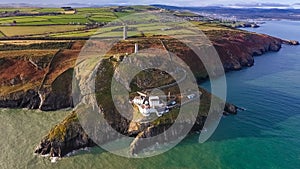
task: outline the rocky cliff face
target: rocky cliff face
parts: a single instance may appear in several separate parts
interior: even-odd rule
[[[69,49],[45,50],[37,51],[33,50],[17,51],[5,51],[0,53],[0,107],[5,108],[20,108],[39,109],[45,111],[51,111],[71,107],[73,106],[72,98],[71,96],[73,69],[75,62],[80,51],[78,47],[83,45],[82,41],[78,41]]]
[[[59,109],[73,106],[71,94],[71,86],[72,70],[83,43],[79,40],[69,49],[59,50],[51,56],[50,54],[40,54],[42,59],[33,59],[29,57],[25,59],[20,59],[19,57],[15,57],[16,53],[5,53],[4,57],[0,58],[0,83],[1,87],[0,102],[0,107],[7,108],[28,108],[45,110],[46,111]],[[211,41],[218,53],[223,64],[225,71],[237,70],[254,65],[254,56],[258,56],[267,52],[280,50],[282,44],[296,45],[300,43],[296,41],[291,41],[283,40],[266,35],[252,33],[234,30],[228,31],[208,31],[204,32]],[[203,64],[200,60],[193,59],[195,55],[192,50],[175,40],[161,38],[168,50],[174,53],[187,63],[194,72],[197,78],[202,79],[206,79],[208,75]],[[134,43],[121,43],[112,49],[111,54],[127,53],[134,50]],[[154,40],[140,41],[140,48],[147,47],[161,47],[161,42],[154,38]],[[34,51],[26,52],[28,54]]]
[[[73,112],[68,116],[66,118],[63,122],[55,126],[36,148],[35,153],[43,155],[47,155],[48,154],[52,157],[61,157],[74,150],[86,147],[90,147],[95,146],[95,143],[90,139],[89,139],[87,135],[82,128],[78,120],[76,113]]]
[[[48,58],[34,60],[29,57],[30,59],[10,58],[11,53],[4,53],[0,58],[0,82],[1,88],[0,103],[0,107],[13,108],[22,108],[39,109],[47,111],[60,109],[73,106],[71,91],[71,83],[74,64],[82,46],[82,41],[74,44],[70,49],[59,50],[46,56],[39,58]],[[228,30],[226,31],[205,31],[206,35],[210,38],[218,53],[226,71],[234,70],[238,70],[244,67],[252,66],[254,62],[253,56],[257,56],[270,51],[278,51],[283,43],[287,44],[296,45],[298,42],[280,40],[280,39],[264,35],[235,30]],[[61,123],[56,126],[44,137],[35,151],[38,154],[49,154],[52,156],[63,156],[72,151],[84,147],[95,146],[95,144],[84,131],[79,122],[75,112],[73,113]],[[152,123],[139,123],[128,120],[118,114],[110,100],[109,95],[100,94],[96,96],[98,101],[102,100],[99,104],[103,107],[105,119],[110,123],[113,128],[123,134],[135,138],[131,145],[131,154],[139,153],[144,147],[140,142],[141,138],[148,138],[163,132],[173,124],[174,120],[168,116]],[[207,78],[207,73],[201,61],[195,60],[193,51],[175,40],[163,37],[159,38],[155,37],[151,42],[153,46],[161,46],[161,41],[165,42],[165,47],[177,55],[188,64],[193,72],[199,79],[203,79]],[[211,95],[202,89],[198,89],[203,93],[202,106],[199,111],[196,122],[191,132],[200,131],[204,124],[210,103]],[[134,50],[134,43],[128,42],[122,42],[110,51],[111,55],[126,53]],[[109,83],[107,71],[113,72],[112,68],[107,68],[98,75],[99,86],[96,86],[98,90],[104,89],[102,84]],[[226,104],[224,111],[227,114],[236,114],[238,109],[234,105]],[[151,47],[150,41],[144,40],[139,41],[141,49],[144,47]],[[101,138],[101,143],[105,143],[114,139],[114,137]],[[171,140],[176,138],[175,134],[174,136],[165,137]],[[177,134],[181,131],[173,131]],[[182,121],[183,124],[189,121]],[[166,139],[162,137],[161,140]]]
[[[46,155],[48,154],[52,157],[62,157],[74,150],[77,150],[81,148],[97,146],[94,141],[90,139],[88,135],[82,127],[75,113],[73,111],[64,121],[53,128],[41,141],[36,148],[34,152],[41,155]],[[159,135],[159,142],[165,142],[177,140],[179,136],[184,135],[183,131],[171,129],[171,133],[177,133],[172,135],[167,135],[161,134],[172,125],[174,121],[170,119],[170,121],[161,123],[160,124],[142,123],[130,122],[132,123],[125,122],[121,116],[119,116],[115,119],[111,119],[108,121],[111,125],[114,128],[122,134],[129,137],[134,137],[134,139],[130,145],[130,154],[137,154],[144,149],[154,145],[150,142],[145,144],[145,142],[141,143],[143,138],[150,138]],[[201,131],[204,125],[207,116],[202,116],[200,111],[190,133],[190,134]],[[110,141],[114,141],[115,137],[109,137],[111,132],[108,128],[105,133],[101,133],[106,137],[98,138],[102,141],[97,140],[99,145],[99,143],[104,144]],[[181,126],[187,125],[188,121],[182,122]],[[226,112],[232,114],[237,113],[235,108],[232,112]],[[117,121],[122,121],[122,120],[126,123],[114,123]],[[231,109],[227,107],[232,105],[227,104],[226,109]],[[101,128],[101,125],[95,128]],[[109,115],[111,117],[117,117],[113,116]]]
[[[74,150],[77,150],[81,148],[97,146],[94,141],[90,139],[88,135],[82,127],[75,112],[72,112],[63,122],[55,126],[41,141],[36,148],[34,152],[41,155],[46,155],[48,154],[52,157],[62,157]],[[121,116],[106,115],[107,119],[113,117],[116,119],[109,119],[108,121],[111,125],[111,126],[122,134],[129,137],[134,137],[134,139],[130,145],[130,154],[137,154],[143,150],[143,149],[154,145],[150,142],[145,144],[145,142],[141,143],[143,138],[150,138],[159,135],[159,141],[164,142],[177,140],[179,136],[184,135],[181,130],[176,130],[172,129],[171,133],[177,133],[172,135],[167,135],[161,134],[173,124],[174,120],[171,119],[167,122],[165,121],[159,124],[145,123],[139,123],[133,122],[129,123],[124,120]],[[206,117],[200,114],[204,112],[199,112],[190,134],[201,131],[205,123]],[[108,128],[105,133],[102,133],[104,137],[98,139],[102,139],[96,143],[104,144],[110,141],[114,141],[115,137],[109,137],[111,132]],[[181,126],[187,125],[188,121],[184,122],[183,120]],[[126,123],[114,123],[117,121],[123,121]],[[225,109],[229,109],[227,106],[234,106],[227,104]],[[227,112],[231,114],[235,113],[236,109],[232,112]],[[101,128],[101,124],[100,126],[96,126],[96,130],[97,129]]]
[[[103,124],[97,123],[93,126],[95,131],[101,131],[101,138],[97,138],[97,144],[104,144],[110,141],[117,139],[115,135],[111,134],[112,130],[116,130],[123,135],[134,138],[130,146],[130,153],[135,155],[148,146],[152,146],[151,142],[144,144],[141,143],[144,138],[150,138],[154,136],[160,136],[159,141],[163,142],[172,141],[183,135],[184,131],[179,128],[172,129],[172,133],[177,133],[166,136],[165,134],[159,135],[172,126],[177,118],[177,111],[172,111],[154,121],[148,122],[136,122],[129,120],[120,114],[116,108],[111,96],[110,90],[109,90],[111,82],[111,77],[114,71],[114,64],[108,60],[104,60],[100,66],[96,77],[96,93],[101,93],[96,95],[98,105],[101,109],[104,117],[107,122],[112,128],[109,128]],[[49,154],[52,156],[62,156],[72,151],[84,147],[93,146],[97,145],[88,137],[81,125],[76,112],[74,112],[62,122],[54,127],[43,139],[39,144],[34,153],[43,154],[41,155]],[[189,125],[193,126],[189,133],[200,132],[204,125],[209,109],[211,94],[202,89],[199,89],[202,94],[201,105],[195,124],[189,124],[192,123],[188,117],[180,119],[178,125],[181,126]],[[227,114],[237,114],[237,107],[231,104],[226,104],[224,111]]]
[[[213,44],[218,52],[223,63],[224,67],[226,71],[243,69],[241,68],[245,67],[251,67],[254,63],[254,56],[259,56],[267,52],[277,52],[281,47],[284,42],[283,40],[266,35],[244,32],[237,31],[239,32],[233,31],[222,31],[218,33],[221,35],[210,35],[214,32],[208,32],[208,37],[212,40]]]
[[[0,103],[0,107],[7,108],[21,108],[36,109],[38,108],[40,103],[40,99],[37,92],[34,90],[29,90],[24,93],[25,92],[19,92],[11,94],[10,94],[7,96],[1,98]]]

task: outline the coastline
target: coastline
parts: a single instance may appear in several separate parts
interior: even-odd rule
[[[242,68],[254,66],[254,56],[259,56],[269,52],[278,52],[283,44],[290,45],[299,45],[299,42],[295,41],[290,41],[272,37],[267,35],[257,34],[242,31],[240,32],[236,30],[225,30],[225,34],[217,35],[212,34],[215,32],[208,32],[212,39],[213,44],[219,53],[223,62],[224,68],[227,72],[230,71],[241,70]],[[60,110],[60,109],[73,106],[72,99],[69,92],[70,86],[64,86],[58,91],[64,91],[64,94],[52,92],[51,88],[47,88],[42,92],[46,94],[44,98],[40,96],[40,90],[41,88],[29,90],[25,92],[13,93],[7,96],[1,96],[0,106],[10,108],[24,108],[35,109],[42,108],[44,103],[47,103],[45,111],[54,110]],[[39,146],[35,151],[39,154],[50,154],[51,157],[61,157],[74,150],[95,145],[84,132],[76,120],[76,117],[72,117],[68,116],[64,122],[59,124],[53,128],[50,132],[55,133],[61,127],[67,131],[74,132],[78,136],[70,135],[62,135],[64,139],[50,138],[48,134],[41,142]],[[47,85],[60,84],[70,78],[70,74],[72,67],[67,67],[60,72],[54,80],[49,82]],[[160,130],[162,126],[155,126],[154,130],[152,126],[148,126],[145,128],[137,130],[141,133],[140,137],[155,135],[155,129]],[[225,112],[232,114],[236,114],[238,108],[230,103],[226,108]],[[205,116],[199,116],[198,122],[198,126],[194,127],[196,132],[202,129]],[[61,63],[54,59],[54,62],[51,61],[48,69],[54,68]],[[208,78],[204,76],[206,75],[199,77],[199,82]],[[79,141],[81,144],[72,144]],[[187,51],[188,52],[182,55],[186,55],[191,51]],[[151,132],[145,133],[146,129]],[[192,63],[194,60],[188,60]],[[49,99],[45,102],[45,98]],[[61,100],[64,104],[60,104]],[[66,125],[66,122],[71,125]],[[58,53],[63,55],[65,53]]]
[[[49,139],[49,135],[44,138],[39,145],[35,151],[36,153],[41,154],[46,154],[50,153],[50,156],[55,157],[62,157],[71,151],[82,148],[87,147],[94,146],[94,143],[88,139],[82,140],[86,135],[82,128],[75,127],[69,126],[68,128],[72,130],[72,128],[77,128],[77,131],[71,131],[77,133],[83,133],[78,137],[77,135],[75,140],[85,144],[77,145],[73,143],[68,143],[69,147],[64,147],[67,145],[58,140]],[[284,41],[279,39],[275,38],[276,43],[274,43],[275,46],[268,45],[260,49],[259,53],[254,53],[258,51],[253,49],[254,55],[250,57],[266,54],[264,53],[269,52],[274,52],[279,51],[281,47],[284,43]],[[142,137],[153,135],[158,131],[164,127],[161,126],[152,126],[142,129],[138,127],[138,131],[148,131],[145,133],[141,132],[139,135]],[[197,124],[191,133],[196,133],[202,130],[205,119],[205,116],[199,116]],[[236,114],[238,110],[244,110],[231,104],[227,104],[225,108],[225,114]],[[59,128],[64,126],[66,122],[71,123],[69,124],[77,126],[78,121],[75,118],[75,121],[67,121],[60,123],[57,127],[52,129],[51,133],[55,132]],[[132,144],[132,152],[133,154],[137,153],[145,147],[138,147],[138,139]],[[243,64],[246,66],[238,67],[230,69],[226,71],[240,70],[244,67],[249,67],[253,65],[251,60],[251,64]],[[68,138],[64,138],[65,142],[70,139],[74,139],[74,137],[72,136]],[[130,124],[132,128],[136,128],[136,125]],[[127,128],[128,124],[123,127]],[[132,132],[136,133],[136,129]],[[265,36],[267,35],[262,35]]]
[[[299,42],[294,40],[283,40],[278,38],[274,38],[268,35],[256,34],[251,33],[252,39],[258,39],[258,41],[251,42],[250,44],[246,41],[242,42],[239,38],[231,40],[214,39],[212,42],[218,53],[219,53],[224,66],[225,72],[240,70],[243,68],[253,66],[254,62],[254,57],[262,55],[268,52],[275,52],[279,51],[282,45],[299,45]],[[0,108],[20,108],[39,109],[45,111],[53,111],[73,107],[72,98],[70,95],[70,86],[66,86],[64,94],[56,94],[50,91],[50,93],[41,90],[47,90],[42,88],[37,90],[35,89],[31,89],[25,92],[21,91],[17,92],[4,96],[0,96]],[[72,71],[69,68],[65,68],[66,71],[56,77],[64,81],[67,77],[67,79],[72,78],[66,75],[67,71]],[[203,76],[197,77],[198,83],[202,83],[208,79],[207,75],[201,75]],[[56,101],[60,100],[64,102],[64,105]],[[252,48],[251,45],[254,45],[254,42],[256,47]],[[49,69],[51,69],[51,64],[49,64]],[[56,55],[61,56],[60,52]],[[56,62],[53,66],[57,66]],[[192,63],[192,60],[187,60]],[[55,105],[53,101],[57,102]],[[191,53],[188,50],[187,53]],[[47,78],[47,75],[43,78]],[[62,83],[61,81],[56,83]],[[53,56],[52,60],[55,58]],[[41,86],[43,86],[43,82]]]

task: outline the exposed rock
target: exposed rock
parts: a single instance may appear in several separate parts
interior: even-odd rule
[[[153,143],[158,144],[162,144],[162,145],[166,142],[168,142],[176,140],[182,136],[184,136],[184,132],[183,128],[178,127],[177,130],[169,132],[169,134],[160,134],[167,130],[172,124],[168,123],[167,124],[153,125],[148,127],[138,134],[133,141],[130,146],[130,152],[133,156],[133,154],[137,154],[143,150],[145,148],[152,146],[154,146]],[[196,119],[196,121],[192,128],[190,132],[190,134],[201,131],[203,128],[204,124],[206,120],[206,116],[202,116],[199,114]],[[224,112],[226,112],[230,114],[237,114],[237,107],[231,104],[227,103],[226,104],[224,110]],[[154,141],[150,139],[154,136],[157,136],[157,134],[159,138],[158,138]],[[142,145],[140,139],[142,139],[143,138],[150,138],[145,141],[144,139]],[[185,126],[188,121],[185,121],[180,125]]]
[[[193,126],[189,132],[192,133],[201,131],[205,122],[209,106],[210,98],[210,94],[201,89],[200,89],[203,94],[202,107],[197,116],[195,124],[189,124],[192,122],[188,119],[180,119],[179,128],[172,129],[172,132],[168,135],[162,133],[172,125],[176,119],[172,119],[173,115],[167,116],[163,116],[164,119],[158,119],[153,122],[144,123],[134,122],[127,119],[120,115],[113,105],[114,105],[110,97],[110,94],[106,95],[100,95],[97,99],[103,112],[104,117],[107,122],[113,128],[105,128],[103,131],[103,126],[99,123],[93,124],[94,131],[101,131],[101,137],[96,140],[97,144],[104,144],[115,139],[114,135],[110,134],[113,129],[126,136],[135,138],[131,145],[131,153],[134,154],[138,153],[148,146],[152,146],[153,142],[149,141],[147,144],[141,143],[141,138],[150,138],[158,135],[160,144],[169,141],[173,141],[184,134],[184,126],[188,124]],[[74,112],[62,122],[53,128],[44,138],[36,149],[35,152],[39,154],[49,154],[53,157],[62,156],[72,151],[85,147],[95,146],[82,128]],[[104,71],[98,71],[98,80],[96,80],[97,92],[105,90],[110,82],[109,80],[105,81],[101,80],[107,76],[109,72],[111,72],[109,63],[104,61],[98,68]],[[233,114],[237,113],[236,106],[227,103],[224,111]]]
[[[96,146],[94,142],[88,138],[87,134],[84,131],[80,124],[78,119],[76,115],[77,114],[73,112],[68,116],[66,118],[63,122],[57,125],[51,130],[47,136],[45,136],[38,146],[36,148],[34,152],[38,154],[43,155],[50,154],[51,157],[60,157],[64,156],[71,151],[86,147]]]
[[[252,66],[254,62],[253,56],[262,54],[269,51],[278,51],[281,47],[282,41],[279,39],[271,37],[266,35],[250,34],[245,35],[245,38],[242,32],[240,37],[239,35],[231,41],[219,41],[214,44],[219,54],[224,66],[225,70],[237,70],[241,69],[245,66]],[[115,103],[110,102],[110,94],[106,95],[97,95],[97,101],[105,100],[105,105],[102,105],[104,115],[109,124],[118,132],[128,136],[135,137],[134,141],[131,144],[131,153],[133,154],[138,153],[145,148],[145,144],[140,144],[140,138],[150,138],[163,132],[173,124],[172,119],[155,124],[151,123],[143,124],[131,122],[119,114],[112,105]],[[63,139],[54,139],[50,137],[57,126],[42,140],[36,152],[40,154],[51,153],[51,156],[61,156],[67,153],[85,146],[94,146],[89,139],[80,126],[79,122],[70,123],[73,125],[66,125],[67,118],[66,120],[58,126],[64,126],[66,131],[70,133],[77,133],[76,138],[72,135],[63,135]],[[96,93],[102,91],[111,91],[106,88],[111,81],[102,79],[112,79],[110,74],[114,72],[112,67],[104,67],[103,71],[98,71],[96,83]],[[207,108],[204,110],[200,111],[195,124],[190,132],[192,133],[201,131],[205,122],[207,114]],[[168,136],[160,136],[160,142],[176,140],[182,131],[183,130],[177,130],[172,133],[178,133]],[[227,103],[224,109],[224,114],[237,114],[237,107]],[[106,137],[100,138],[100,144],[115,139],[108,134],[102,135]],[[202,104],[209,105],[209,101],[210,96],[204,91],[200,91],[205,94],[204,96],[205,100],[202,100]],[[189,57],[194,54],[190,51],[185,51],[183,54],[189,53]],[[110,66],[109,62],[103,62],[104,66]],[[171,45],[177,42],[167,42],[166,45]],[[182,57],[184,61],[192,61],[194,60],[185,59],[183,55]],[[195,67],[200,66],[196,62]],[[182,125],[188,122],[182,121]],[[149,142],[146,146],[151,146]],[[50,104],[52,99],[47,102]],[[50,94],[48,98],[52,98]],[[109,133],[111,131],[105,131]]]
[[[300,44],[299,41],[293,40],[285,40],[283,41],[285,44],[292,45],[299,45]]]
[[[39,105],[40,101],[39,97],[36,91],[34,90],[29,90],[26,92],[19,92],[11,94],[10,95],[5,97],[5,98],[2,97],[0,101],[0,107],[7,108],[22,108],[37,109]]]
[[[20,107],[23,107],[31,109],[37,109],[39,105],[40,101],[39,97],[36,91],[32,90],[28,90],[26,93],[26,94],[23,98],[21,104],[20,102]]]
[[[225,107],[224,112],[230,114],[237,114],[238,110],[238,107],[232,104],[226,103]]]
[[[299,41],[297,41],[291,40],[290,43],[292,45],[299,45],[300,44]]]
[[[244,67],[248,67],[253,66],[254,62],[253,56],[258,56],[262,55],[267,52],[276,52],[280,50],[283,42],[281,39],[276,38],[266,35],[258,34],[243,32],[232,32],[228,31],[223,34],[219,36],[210,36],[211,32],[206,33],[212,41],[216,49],[219,54],[220,58],[223,63],[225,71],[235,70],[239,70]],[[225,36],[230,36],[227,40]]]
[[[73,112],[62,122],[56,126],[46,135],[35,149],[35,153],[42,155],[50,154],[51,157],[61,157],[75,150],[86,147],[90,147],[97,146],[88,136],[84,131],[80,123],[77,118],[76,113]],[[128,129],[129,132],[121,131],[122,134],[129,136],[134,136],[135,138],[130,146],[130,150],[132,154],[136,154],[143,150],[143,149],[153,145],[153,142],[150,140],[146,143],[141,144],[141,138],[150,138],[154,136],[159,136],[158,142],[162,143],[176,140],[180,136],[184,135],[184,131],[183,128],[177,128],[168,135],[164,134],[159,134],[162,133],[172,125],[172,122],[168,123],[163,123],[156,125],[148,123],[149,124],[143,124],[133,123],[129,126],[133,127],[130,130],[127,125],[123,123],[123,127]],[[195,124],[194,124],[190,134],[201,131],[205,123],[206,117],[199,115],[196,120]],[[235,106],[228,104],[226,105],[230,106],[224,110],[230,113],[236,113]],[[112,138],[107,138],[103,137],[101,141],[103,144],[109,141],[115,140]],[[103,136],[109,136],[109,130],[107,134],[103,134]],[[122,127],[122,124],[117,126]],[[185,125],[183,122],[181,126]],[[187,120],[185,123],[189,123]]]
[[[73,73],[73,69],[69,69],[63,73],[57,78],[55,80],[52,84],[51,87],[40,89],[41,91],[42,89],[42,96],[44,99],[41,106],[40,107],[41,110],[46,111],[56,110],[64,108],[73,107],[73,103],[71,93],[72,95],[72,83],[71,85]]]

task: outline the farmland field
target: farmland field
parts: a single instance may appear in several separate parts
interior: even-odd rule
[[[60,8],[36,8],[32,9],[32,12],[63,12],[64,10]]]
[[[54,33],[58,32],[73,31],[82,28],[84,28],[84,26],[80,25],[57,25],[53,26],[0,26],[0,31],[7,36],[23,36],[28,35],[45,34]]]
[[[48,36],[53,37],[89,37],[96,33],[98,29],[97,27],[97,29],[93,29],[80,31],[73,31],[61,33],[57,33],[51,34]]]
[[[19,16],[11,15],[3,17],[0,16],[0,38],[19,37],[30,37],[34,38],[45,37],[61,38],[68,37],[66,38],[79,37],[89,37],[93,35],[101,37],[105,36],[112,37],[118,37],[122,36],[122,23],[128,21],[129,30],[128,31],[128,36],[150,36],[159,34],[164,35],[175,32],[169,29],[172,28],[177,28],[183,25],[172,25],[172,23],[154,24],[153,23],[160,19],[161,15],[145,14],[139,14],[140,11],[144,11],[148,9],[153,9],[153,7],[147,6],[133,6],[131,7],[115,7],[93,8],[79,8],[74,10],[74,14],[63,14],[65,11],[61,8],[6,8],[8,9],[0,8],[0,14],[19,12],[29,14],[25,16]],[[208,31],[213,29],[217,30],[230,29],[216,24],[197,22],[194,24],[203,31]],[[181,15],[186,16],[192,15],[187,12],[185,13],[181,13]],[[103,25],[112,22],[108,27]],[[37,16],[38,15],[27,16],[31,14],[42,14]],[[129,22],[134,19],[134,23]],[[48,15],[48,13],[57,13]],[[184,33],[188,33],[187,29]],[[113,21],[116,21],[115,26]],[[42,15],[46,13],[47,15]]]
[[[51,15],[47,16],[26,16],[10,17],[0,18],[0,23],[3,25],[8,25],[13,23],[14,20],[16,23],[16,25],[46,25],[69,24],[73,22],[77,24],[84,24],[89,22],[89,20],[82,15],[58,15],[54,16]]]
[[[95,34],[94,37],[121,37],[123,36],[123,32],[119,31],[121,32],[108,32]],[[140,32],[136,31],[131,31],[129,32],[128,33],[129,38],[131,36],[142,36]]]
[[[14,8],[0,8],[0,13],[5,12],[12,12],[17,11],[29,14],[46,13],[54,12],[57,13],[62,13],[59,15],[53,15],[31,16],[16,16],[0,17],[0,24],[4,25],[8,25],[13,23],[13,21],[15,21],[17,25],[36,25],[67,24],[85,24],[93,22],[94,20],[97,22],[107,22],[111,21],[116,18],[115,14],[113,12],[110,8],[83,8],[77,9],[75,14],[62,14],[66,12],[59,8],[24,8],[20,9]]]

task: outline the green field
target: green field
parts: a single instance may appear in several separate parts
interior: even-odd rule
[[[111,32],[111,28],[101,28],[99,32],[99,28],[87,29],[83,29],[88,25],[98,25],[108,23],[117,19],[151,7],[143,6],[135,6],[128,8],[123,8],[117,11],[114,9],[120,9],[117,7],[93,8],[80,8],[76,9],[76,13],[74,14],[47,15],[37,16],[34,14],[40,14],[52,12],[61,13],[65,11],[60,8],[0,8],[0,13],[11,13],[16,11],[30,15],[32,14],[32,16],[17,16],[13,15],[4,17],[0,17],[0,37],[16,37],[14,36],[23,37],[39,37],[42,35],[52,37],[88,37],[92,35],[97,32],[104,36],[118,36],[123,34],[116,32]],[[134,35],[140,35],[140,32],[129,32],[129,36]],[[156,19],[154,18],[138,18],[137,21],[149,20],[150,19]],[[126,17],[127,19],[131,19],[130,17]]]
[[[115,19],[116,19],[116,17],[113,12],[114,11],[109,8],[78,8],[80,9],[76,9],[76,14],[67,14],[55,15],[33,16],[18,16],[4,17],[0,18],[0,24],[12,24],[14,20],[15,21],[17,22],[17,25],[40,25],[63,24],[85,24],[94,22],[109,22]],[[58,8],[24,8],[20,9],[14,8],[7,8],[9,9],[0,8],[0,13],[3,12],[7,11],[8,12],[12,12],[18,10],[22,12],[30,13],[37,14],[35,13],[55,12],[59,12],[63,13],[64,11],[62,9]]]
[[[60,8],[0,8],[0,14],[13,13],[15,10],[32,16],[16,16],[12,14],[10,16],[0,17],[0,38],[7,37],[36,37],[34,38],[43,37],[89,37],[93,35],[101,37],[122,37],[122,25],[125,21],[132,30],[128,30],[128,36],[142,36],[182,34],[191,33],[187,30],[178,31],[180,26],[187,27],[180,24],[175,25],[170,22],[161,24],[160,21],[165,19],[159,15],[155,15],[160,11],[150,6],[132,6],[130,7],[114,7],[92,8],[78,8],[74,14],[63,14],[64,10]],[[195,22],[194,24],[203,31],[214,30],[223,30],[227,28],[218,24],[199,22]],[[188,12],[181,13],[177,12],[173,13],[169,12],[164,13],[185,16],[194,16]],[[157,10],[152,14],[141,14],[140,12],[148,11]],[[53,13],[58,13],[55,15],[43,15],[46,13]],[[36,14],[41,14],[41,16],[37,16]],[[102,26],[108,24],[108,26]]]
[[[0,30],[4,35],[9,36],[18,36],[33,35],[48,34],[58,32],[72,31],[84,28],[84,26],[78,25],[56,25],[54,26],[0,26]],[[1,32],[0,35],[1,37]]]
[[[89,29],[91,30],[78,31],[74,31],[62,33],[57,33],[51,34],[48,36],[53,37],[89,37],[96,33],[98,29]]]
[[[62,15],[50,16],[52,15],[46,16],[26,16],[10,17],[0,18],[0,24],[5,25],[9,25],[13,23],[13,21],[16,21],[16,25],[54,25],[61,24],[59,25],[68,24],[73,24],[71,23],[78,24],[83,24],[90,23],[90,21],[83,15],[73,14],[75,15]]]
[[[114,9],[118,7],[106,7],[104,8],[77,8],[75,14],[63,14],[64,10],[60,8],[0,8],[0,14],[11,14],[8,16],[0,17],[0,38],[5,36],[10,37],[16,36],[21,37],[27,36],[38,37],[42,35],[53,37],[87,37],[92,35],[99,29],[84,29],[85,27],[93,25],[94,27],[100,25],[110,22],[119,18],[119,17],[128,15],[134,12],[131,10],[126,10],[119,12],[115,12]],[[16,16],[12,13],[16,11],[27,14],[27,16]],[[43,15],[43,13],[50,13],[48,12],[63,13],[58,15]],[[36,14],[41,14],[41,16],[37,16]]]
[[[36,8],[32,9],[32,12],[63,12],[64,10],[60,8]]]
[[[123,36],[123,32],[106,32],[104,33],[97,33],[93,36],[96,37],[121,37]],[[130,31],[132,32],[128,32],[128,37],[137,36],[142,36],[141,33],[142,32],[136,31]]]

